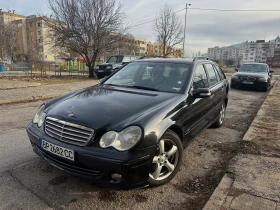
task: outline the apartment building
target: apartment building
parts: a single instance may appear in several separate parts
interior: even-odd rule
[[[24,16],[16,14],[14,12],[4,12],[0,11],[0,24],[5,24],[6,26],[10,26],[10,29],[13,30],[12,38],[9,39],[13,42],[12,48],[12,52],[8,53],[7,45],[3,42],[0,42],[0,58],[4,60],[17,60],[21,61],[25,60],[34,61],[39,61],[54,62],[58,56],[51,48],[52,40],[48,39],[48,34],[50,29],[46,24],[45,20],[50,18],[33,15],[29,16]],[[1,33],[1,27],[0,30]]]
[[[262,40],[250,41],[251,42],[246,41],[246,42],[226,47],[221,47],[221,48],[217,46],[213,48],[208,48],[208,55],[210,59],[215,60],[221,61],[225,61],[230,59],[235,61],[235,65],[241,65],[245,63],[251,63],[255,62],[262,63],[273,63],[278,62],[278,54],[279,56],[279,65],[280,63],[280,37],[278,36],[275,40],[269,41]]]
[[[15,20],[22,20],[26,17],[21,15],[15,14],[15,10],[11,11],[10,10],[6,12],[1,10],[0,11],[0,58],[3,60],[10,60],[12,59],[10,54],[11,49],[7,49],[13,46],[10,46],[11,43],[6,43],[7,41],[5,38],[5,37],[9,31],[7,30],[13,30],[14,28],[13,29],[14,26],[10,23]],[[15,40],[13,38],[14,36],[10,34],[9,35],[10,39],[8,40],[11,42],[15,42]]]
[[[275,40],[275,44],[273,56],[271,56],[267,57],[267,63],[269,66],[276,67],[280,67],[280,38],[278,35]]]
[[[147,41],[145,39],[141,38],[134,37],[134,41],[135,51],[137,54],[145,54],[147,51]]]

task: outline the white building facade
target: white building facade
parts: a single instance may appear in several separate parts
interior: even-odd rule
[[[266,63],[268,62],[268,58],[273,57],[274,57],[275,49],[280,48],[280,40],[279,35],[275,40],[266,42],[265,40],[261,40],[246,42],[236,45],[234,45],[226,47],[221,47],[221,48],[217,46],[213,48],[208,48],[208,57],[212,60],[219,61],[234,60],[234,65],[241,65],[245,63],[252,63],[256,62],[261,63]]]

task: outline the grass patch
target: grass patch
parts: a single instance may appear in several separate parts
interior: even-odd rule
[[[52,84],[59,84],[72,83],[77,82],[90,81],[94,81],[94,79],[86,77],[74,77],[69,76],[65,77],[53,77],[45,80],[41,80],[40,83],[43,84],[47,85]],[[37,79],[36,81],[38,81]]]
[[[89,78],[86,76],[67,76],[48,76],[46,77],[36,76],[35,75],[31,77],[29,76],[21,76],[23,77],[15,76],[4,76],[0,78],[0,79],[16,81],[22,81],[32,83],[41,83],[42,85],[57,84],[73,83],[78,82],[97,81],[97,79],[95,78]]]

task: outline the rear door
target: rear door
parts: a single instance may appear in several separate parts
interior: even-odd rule
[[[223,79],[221,79],[218,73],[214,67],[211,63],[207,63],[203,65],[205,65],[209,78],[210,90],[212,94],[211,96],[214,104],[214,109],[212,113],[211,112],[211,117],[212,119],[216,118],[219,114],[222,102],[223,102],[224,96],[225,87],[224,89],[224,83]]]

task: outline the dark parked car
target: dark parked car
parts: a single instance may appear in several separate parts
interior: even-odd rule
[[[117,56],[112,56],[108,59],[106,63],[102,64],[96,66],[95,71],[96,74],[98,79],[104,78],[105,76],[109,76],[110,74],[116,70],[120,69],[122,66],[138,58],[137,56],[129,55],[115,55]]]
[[[261,90],[267,91],[271,85],[272,75],[274,71],[270,71],[269,67],[267,64],[259,63],[249,63],[247,64],[243,64],[240,69],[236,69],[237,72],[232,75],[231,80],[231,85],[230,83],[231,88],[235,88],[240,87],[238,88],[247,87],[253,87],[258,89]]]
[[[182,162],[183,150],[198,133],[209,126],[218,127],[222,126],[228,101],[228,95],[229,85],[224,74],[217,64],[209,60],[157,59],[145,59],[132,62],[105,79],[95,86],[73,92],[46,102],[38,110],[31,124],[26,128],[34,151],[52,165],[73,174],[93,179],[100,183],[118,186],[125,188],[162,185],[170,181],[178,171]]]

